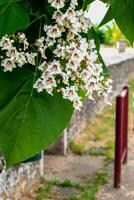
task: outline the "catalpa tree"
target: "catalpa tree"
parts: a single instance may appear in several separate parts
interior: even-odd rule
[[[15,164],[19,163],[34,155],[54,142],[67,126],[70,120],[74,110],[81,110],[84,97],[92,100],[99,98],[103,98],[106,103],[108,103],[108,97],[112,90],[111,81],[108,76],[108,71],[99,52],[99,39],[89,19],[86,18],[85,13],[89,7],[93,0],[41,0],[37,1],[31,0],[0,0],[0,81],[0,148],[4,155],[6,162],[6,167],[8,168]],[[133,0],[110,0],[104,2],[108,4],[109,8],[105,16],[100,25],[102,25],[115,18],[118,25],[126,37],[133,43],[134,37],[133,33],[134,9],[134,5]]]

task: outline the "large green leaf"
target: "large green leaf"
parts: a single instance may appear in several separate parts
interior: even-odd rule
[[[134,42],[134,0],[111,0],[111,3],[113,15],[116,21],[116,22],[121,30],[127,38],[131,43]]]
[[[33,83],[34,77],[33,73],[27,70],[26,68],[16,70],[11,73],[5,73],[0,69],[0,89],[1,93],[0,98],[0,148],[3,152],[6,160],[7,168],[28,158],[31,157],[54,142],[57,138],[62,132],[67,125],[71,117],[73,110],[72,103],[66,100],[64,100],[60,94],[56,94],[52,96],[44,92],[45,93],[38,94],[33,88]]]
[[[26,10],[20,3],[20,1],[16,0],[0,0],[0,39],[3,35],[7,34],[11,34],[21,29],[26,27],[29,23],[29,16]]]

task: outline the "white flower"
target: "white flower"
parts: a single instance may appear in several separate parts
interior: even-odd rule
[[[108,95],[109,94],[112,92],[112,82],[114,82],[110,79],[109,78],[106,82],[105,80],[105,83],[104,89]]]
[[[16,68],[16,66],[13,60],[9,58],[8,58],[4,60],[3,60],[1,64],[1,66],[5,67],[4,68],[4,72],[10,71],[10,72],[14,69],[12,68]]]
[[[24,44],[24,51],[28,49],[29,45],[29,44],[27,40],[25,40],[23,44]]]
[[[89,64],[86,69],[88,70],[91,75],[94,75],[94,68],[91,62],[90,66]]]
[[[49,26],[49,27],[46,33],[48,37],[53,38],[57,38],[61,36],[61,32],[58,26],[56,25],[52,25],[54,26]]]
[[[35,83],[33,86],[33,88],[37,89],[38,92],[42,92],[44,88],[44,81],[43,80],[39,78]]]
[[[112,79],[108,79],[105,83],[106,86],[110,86],[113,82],[113,80]]]
[[[79,99],[81,98],[76,98],[75,100],[74,98],[73,105],[73,106],[75,109],[80,111],[82,106],[83,105],[81,100]]]
[[[57,48],[52,52],[58,57],[62,57],[62,59],[65,55],[65,47],[60,45],[59,43],[57,46]]]
[[[93,91],[87,91],[86,97],[87,95],[88,99],[94,101],[93,95]]]
[[[94,77],[91,77],[88,81],[86,85],[85,86],[85,87],[87,91],[97,91],[98,90],[98,86],[97,81]]]
[[[65,4],[64,1],[65,0],[48,0],[49,3],[51,3],[51,6],[57,9],[63,8]]]
[[[67,71],[67,75],[69,76],[72,81],[78,80],[77,79],[79,76],[79,72],[77,71]]]
[[[9,50],[13,47],[12,44],[14,41],[15,40],[10,40],[7,36],[3,36],[1,40],[0,41],[0,46],[2,49],[3,50]]]
[[[62,72],[61,74],[63,81],[64,84],[69,85],[69,81],[68,83],[69,80],[69,77],[66,73]]]
[[[40,65],[39,64],[38,69],[43,72],[46,68],[47,66],[47,62],[45,61]]]
[[[100,64],[94,64],[93,69],[93,75],[97,77],[98,76],[99,77],[103,71],[102,65]]]
[[[83,69],[80,75],[80,79],[81,77],[82,81],[87,82],[87,79],[88,81],[91,76],[91,74],[87,69]]]
[[[81,9],[82,10],[77,10],[76,13],[77,16],[80,17],[83,15],[84,15],[84,11]]]
[[[62,24],[64,19],[64,15],[63,14],[60,10],[56,10],[54,13],[52,18],[55,19],[58,24]]]
[[[65,16],[67,19],[73,19],[71,18],[75,17],[76,13],[75,13],[74,9],[70,8],[66,11]]]
[[[48,76],[45,76],[43,80],[44,82],[43,81],[44,85],[43,83],[43,88],[50,94],[52,95],[53,89],[58,86],[57,85],[56,81],[54,77],[50,75],[46,75]]]
[[[22,43],[26,40],[26,35],[24,33],[20,33],[18,34],[19,36],[19,42]]]
[[[43,35],[42,37],[36,40],[35,45],[38,47],[43,47],[44,46],[43,43],[45,39],[45,37]]]
[[[94,49],[96,48],[95,41],[93,39],[89,41],[89,48]]]
[[[73,40],[75,36],[75,32],[70,28],[69,32],[67,34],[67,39],[68,41]]]
[[[44,40],[46,41],[46,46],[51,47],[49,46],[53,46],[56,42],[57,41],[53,38],[48,37]]]
[[[63,88],[62,90],[63,98],[68,99],[71,101],[74,101],[78,96],[78,94],[77,94],[75,86],[70,86],[72,87],[66,87],[65,89]]]
[[[76,43],[75,42],[71,42],[73,43],[69,43],[71,44],[66,46],[66,50],[67,52],[72,54],[73,53],[76,51]]]
[[[66,30],[63,24],[59,24],[58,29],[59,27],[60,32],[65,32]]]
[[[76,8],[74,7],[78,5],[78,0],[71,0],[71,7]]]
[[[106,104],[111,105],[112,105],[109,100],[109,97],[107,92],[103,92],[102,97],[103,97]]]
[[[69,60],[69,61],[66,65],[67,68],[73,70],[77,70],[79,66],[77,61],[75,60]]]
[[[84,58],[83,52],[77,49],[78,50],[74,51],[71,57],[72,60],[75,61],[79,62],[80,63]]]
[[[88,18],[87,20],[84,16],[84,15],[80,17],[80,25],[82,32],[87,33],[90,28],[91,28],[91,24]]]
[[[84,53],[86,57],[87,53],[88,45],[86,38],[81,38],[81,36],[78,40],[78,47],[83,53],[83,55]]]
[[[96,51],[92,51],[89,56],[88,58],[91,63],[97,62],[95,61],[99,58],[98,57],[96,53]]]
[[[19,42],[24,44],[24,52],[27,48],[28,50],[29,44],[27,40],[26,35],[24,33],[20,33],[18,34],[19,40]]]
[[[37,55],[37,53],[27,53],[25,54],[28,62],[29,63],[32,65],[35,65],[35,58]]]
[[[27,63],[26,57],[24,53],[24,52],[19,53],[19,51],[16,56],[15,61],[19,67],[21,67],[25,64]]]
[[[78,32],[81,32],[80,25],[80,23],[76,17],[71,18],[70,20],[72,24],[72,29],[75,34],[78,35]]]
[[[7,57],[15,58],[17,55],[17,51],[15,47],[12,47],[11,49],[6,52]]]
[[[54,60],[54,61],[49,64],[48,67],[48,71],[52,74],[56,75],[57,74],[61,74],[62,73],[61,66],[59,61]]]
[[[46,88],[46,92],[49,94],[53,95],[53,87],[48,87],[50,88]]]
[[[46,48],[47,47],[40,47],[39,50],[40,54],[41,52],[41,56],[43,59],[47,59],[45,52]]]

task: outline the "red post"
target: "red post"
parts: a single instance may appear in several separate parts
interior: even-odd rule
[[[116,130],[115,147],[115,167],[114,182],[114,186],[115,188],[119,188],[120,187],[121,179],[121,173],[122,163],[126,163],[127,162],[128,146],[128,104],[129,90],[128,86],[125,86],[123,89],[122,94],[117,97],[116,102]]]
[[[119,188],[120,187],[121,177],[121,165],[122,149],[122,140],[123,124],[123,98],[120,96],[118,96],[116,102],[116,132],[115,149],[115,168],[114,172],[115,170],[114,179],[114,186],[115,188]]]
[[[124,88],[126,91],[126,96],[124,100],[125,101],[124,104],[124,131],[123,136],[124,134],[124,139],[123,142],[124,140],[125,155],[123,161],[123,163],[127,163],[128,151],[128,117],[129,103],[129,90],[128,86],[125,86]]]

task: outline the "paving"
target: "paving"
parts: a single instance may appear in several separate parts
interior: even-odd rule
[[[111,165],[109,168],[109,174],[110,176],[109,183],[102,188],[100,190],[97,196],[97,200],[134,200],[134,125],[132,113],[131,112],[129,123],[129,150],[128,159],[128,163],[122,166],[122,174],[121,187],[118,189],[113,188],[113,181],[114,165]]]
[[[88,181],[88,177],[98,171],[102,169],[103,169],[103,159],[102,157],[98,157],[87,155],[81,155],[83,156],[75,155],[69,155],[65,157],[61,156],[57,156],[47,155],[46,157],[45,155],[44,168],[44,178],[46,178],[48,180],[59,179],[61,180],[70,179],[79,183],[85,183]]]
[[[109,169],[111,178],[109,184],[102,188],[98,194],[97,200],[134,200],[134,153],[130,153],[129,156],[128,164],[123,166],[122,175],[122,181],[121,188],[119,189],[114,189],[113,186],[113,167],[112,165]]]

